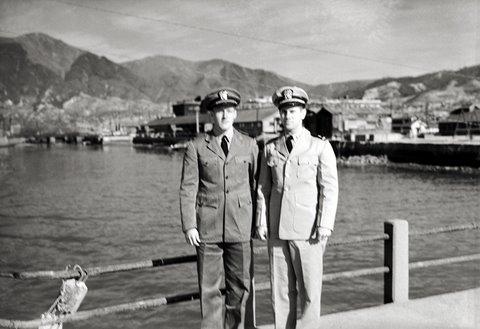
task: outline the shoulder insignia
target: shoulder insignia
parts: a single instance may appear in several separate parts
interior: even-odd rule
[[[269,144],[273,144],[282,137],[280,136],[273,138],[268,140],[265,144],[267,145]]]
[[[324,141],[328,140],[327,139],[325,136],[319,135],[317,137]]]
[[[251,138],[248,134],[248,133],[245,132],[240,130],[237,130],[241,135]]]

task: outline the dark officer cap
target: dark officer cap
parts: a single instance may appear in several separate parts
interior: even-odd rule
[[[204,98],[201,103],[201,108],[208,111],[212,110],[216,107],[221,106],[231,106],[235,107],[239,105],[241,98],[239,92],[232,88],[224,87],[225,88],[220,88],[208,94]]]
[[[294,86],[285,86],[276,90],[272,97],[272,100],[275,106],[280,109],[285,107],[300,106],[306,107],[306,105],[309,99],[307,93],[301,88]]]

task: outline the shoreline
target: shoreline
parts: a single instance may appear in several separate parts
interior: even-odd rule
[[[444,166],[438,165],[420,164],[411,162],[399,163],[390,161],[387,156],[383,155],[379,156],[369,155],[361,155],[341,156],[337,157],[337,166],[347,168],[369,167],[373,166],[404,169],[419,170],[429,172],[460,172],[465,173],[480,174],[480,168],[476,168],[467,166]]]

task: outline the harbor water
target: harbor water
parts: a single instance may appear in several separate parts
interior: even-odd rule
[[[57,145],[50,147],[34,145],[0,149],[0,271],[60,270],[70,263],[87,267],[122,263],[195,253],[193,249],[185,244],[179,219],[178,196],[182,159],[182,152],[165,153],[149,149],[139,149],[128,145],[96,147]],[[387,219],[400,218],[408,220],[412,231],[442,226],[478,222],[480,215],[480,173],[479,169],[459,170],[441,170],[419,166],[381,164],[372,166],[339,167],[340,193],[336,224],[333,239],[383,233],[383,222]],[[198,290],[194,263],[92,277],[87,280],[89,290],[80,310],[89,309]],[[198,300],[149,310],[106,316],[64,325],[65,328],[198,328],[200,312]],[[0,278],[0,319],[34,319],[47,310],[58,294],[61,280],[32,280],[24,281]],[[479,262],[469,262],[410,271],[410,299],[480,286]],[[383,304],[383,274],[364,277],[331,281],[323,285],[322,314]],[[410,261],[432,259],[479,253],[479,231],[460,232],[410,238]],[[328,273],[383,265],[383,243],[377,242],[362,245],[326,247],[324,272]],[[272,315],[268,290],[257,293],[257,319],[260,324],[272,323]],[[255,261],[256,282],[268,281],[267,255],[258,255]]]

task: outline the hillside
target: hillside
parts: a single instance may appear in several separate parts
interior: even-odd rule
[[[391,77],[374,80],[350,81],[313,86],[287,78],[270,71],[247,68],[234,63],[219,59],[204,61],[190,61],[168,56],[156,56],[120,64],[77,48],[42,33],[32,33],[15,38],[0,38],[0,116],[13,118],[32,131],[41,127],[48,130],[56,129],[60,130],[71,129],[80,121],[83,126],[100,127],[116,122],[136,124],[147,121],[156,111],[160,115],[168,111],[167,103],[204,95],[212,89],[227,85],[239,90],[245,100],[257,97],[270,96],[277,87],[284,85],[295,85],[305,88],[313,99],[334,98],[355,98],[378,99],[400,105],[435,103],[455,105],[480,102],[480,64],[455,71],[440,71],[413,77]]]
[[[18,103],[22,97],[38,97],[42,95],[47,88],[60,82],[61,78],[52,71],[42,65],[32,62],[28,57],[27,51],[19,44],[7,38],[2,38],[0,41],[0,102],[9,99],[15,103]]]
[[[30,33],[12,39],[20,44],[27,53],[28,58],[34,63],[39,64],[49,69],[63,78],[65,74],[70,68],[73,63],[84,51],[75,47],[69,45],[60,40],[51,37],[42,33]]]
[[[272,72],[263,70],[246,68],[236,64],[219,59],[195,62],[167,56],[155,56],[140,60],[122,63],[127,68],[139,76],[143,77],[155,90],[154,101],[172,101],[204,95],[212,89],[227,85],[238,90],[245,99],[258,97],[266,95],[270,96],[275,88],[284,85],[296,85],[309,89],[309,85],[283,77]]]
[[[365,98],[376,98],[386,101],[395,100],[403,103],[426,102],[437,102],[448,101],[453,103],[460,102],[474,102],[480,100],[480,64],[455,71],[441,71],[414,77],[387,78],[376,80],[362,87],[350,90],[350,94],[352,98],[364,97]]]
[[[81,93],[101,98],[112,97],[117,97],[128,100],[137,100],[141,99],[150,100],[148,84],[142,79],[137,76],[124,67],[113,62],[104,57],[100,57],[91,53],[86,52],[79,56],[72,64],[70,69],[66,72],[64,81],[56,86],[53,92],[61,102],[63,102]]]
[[[276,88],[282,85],[296,85],[304,88],[314,99],[350,97],[355,98],[379,99],[400,104],[435,102],[463,103],[480,101],[480,65],[469,67],[456,71],[443,71],[430,73],[415,77],[392,77],[373,80],[350,81],[312,86],[265,70],[248,68],[220,59],[214,59],[206,61],[191,61],[169,56],[155,56],[119,64],[107,59],[71,46],[62,41],[40,33],[32,33],[12,39],[1,39],[21,46],[4,52],[10,52],[10,57],[6,54],[0,60],[3,74],[0,78],[0,86],[4,99],[8,93],[16,101],[23,95],[38,95],[52,85],[49,99],[56,99],[57,105],[80,93],[98,97],[117,97],[127,100],[147,99],[156,102],[172,102],[204,95],[212,89],[227,85],[239,90],[244,99],[271,95]],[[23,63],[19,66],[13,64],[12,58],[17,58]],[[12,51],[19,54],[12,56]]]

